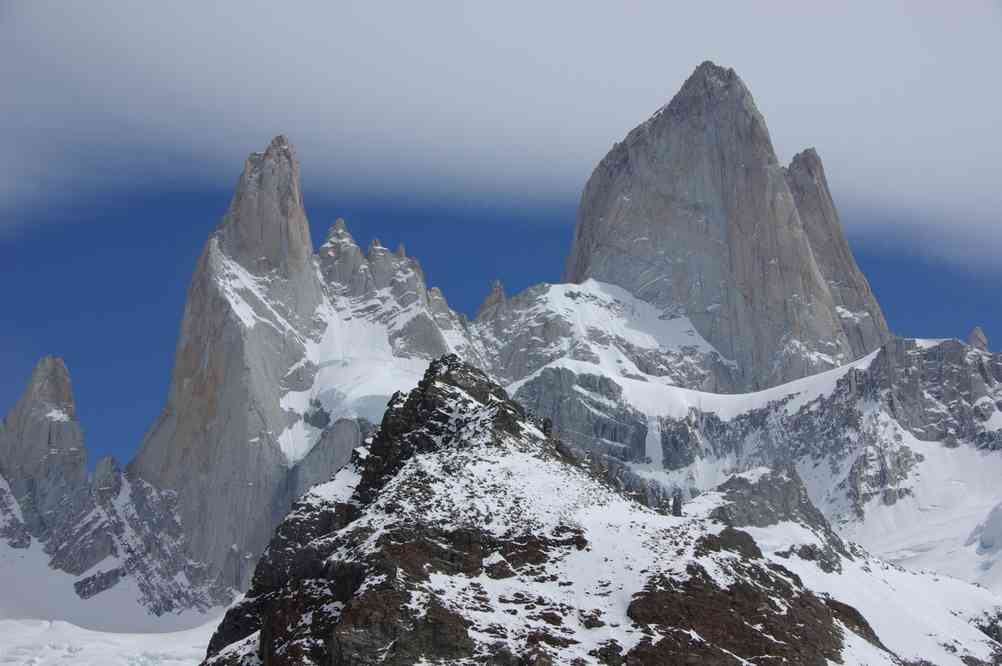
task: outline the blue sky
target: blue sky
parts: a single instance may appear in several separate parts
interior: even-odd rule
[[[297,145],[315,242],[339,215],[363,245],[376,235],[387,246],[402,240],[457,310],[472,312],[497,276],[512,290],[559,277],[571,237],[577,198],[590,171],[612,144],[670,99],[695,66],[705,58],[735,68],[752,90],[782,162],[809,145],[821,154],[851,242],[895,330],[906,335],[963,336],[975,322],[1002,339],[1002,310],[996,302],[1002,280],[1002,139],[997,64],[1002,61],[1002,2],[974,0],[954,6],[927,1],[735,3],[713,0],[691,6],[639,0],[626,3],[532,2],[488,3],[299,2],[289,8],[273,2],[73,3],[8,0],[0,7],[0,258],[0,413],[14,403],[39,355],[54,352],[68,361],[90,450],[128,459],[164,400],[187,282],[202,245],[224,211],[244,158],[282,132]]]

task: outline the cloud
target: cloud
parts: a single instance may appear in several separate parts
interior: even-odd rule
[[[838,198],[864,207],[918,212],[888,229],[920,229],[923,244],[960,234],[996,238],[1002,201],[1002,136],[997,127],[1002,98],[995,69],[1002,60],[1002,14],[997,3],[851,2],[822,7],[820,3],[577,3],[194,2],[150,3],[60,2],[5,2],[0,12],[0,127],[7,145],[0,158],[0,227],[17,225],[21,211],[54,198],[137,186],[183,187],[188,182],[230,187],[248,151],[262,149],[273,134],[285,132],[297,145],[308,187],[315,191],[469,200],[546,201],[575,199],[592,168],[611,145],[670,98],[697,63],[708,58],[737,69],[755,95],[783,160],[809,144],[818,147]],[[850,224],[875,227],[879,220],[854,218]],[[986,254],[983,244],[973,243],[970,252]]]

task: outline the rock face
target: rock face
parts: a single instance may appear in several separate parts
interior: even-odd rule
[[[543,664],[567,663],[642,664],[689,663],[726,664],[769,656],[797,664],[898,663],[894,650],[913,660],[916,647],[943,664],[987,664],[1000,646],[971,623],[997,610],[998,597],[954,580],[940,586],[933,576],[881,571],[886,565],[858,551],[832,550],[834,565],[827,573],[807,547],[766,554],[751,533],[733,526],[746,523],[771,546],[791,532],[825,540],[831,529],[810,503],[797,477],[760,472],[699,498],[682,518],[646,507],[621,494],[571,456],[483,373],[449,356],[433,362],[416,390],[393,397],[377,433],[332,480],[309,491],[281,524],[256,570],[249,594],[229,610],[210,642],[206,664],[389,664],[440,663]],[[902,608],[891,594],[869,597],[876,624],[832,591],[814,591],[805,581],[808,573],[823,581],[844,569],[863,578],[850,582],[850,592],[881,585],[943,601],[932,606],[932,623],[893,632],[892,623]],[[749,501],[757,507],[751,515],[734,505]],[[791,574],[794,563],[804,574]]]
[[[19,502],[24,521],[30,531],[38,535],[45,535],[52,527],[50,518],[65,496],[72,494],[87,484],[86,457],[81,429],[78,422],[69,374],[62,359],[48,356],[41,359],[34,369],[29,384],[19,400],[0,425],[0,470],[10,485],[10,490]]]
[[[312,246],[299,187],[299,170],[293,151],[283,137],[276,138],[264,153],[249,156],[229,209],[218,229],[209,239],[200,258],[188,292],[166,406],[148,432],[129,470],[158,487],[179,493],[181,517],[189,532],[195,558],[209,563],[217,575],[225,569],[225,582],[239,588],[245,585],[253,559],[265,547],[272,528],[288,508],[287,469],[290,464],[277,439],[291,421],[278,403],[282,391],[306,379],[291,368],[305,356],[305,336],[314,329],[313,314],[324,298],[312,257]]]
[[[454,351],[476,360],[479,353],[467,330],[467,321],[451,310],[439,290],[427,288],[419,263],[401,249],[393,253],[376,242],[363,254],[341,219],[333,225],[318,253],[314,254],[299,182],[299,168],[292,146],[280,135],[263,152],[249,156],[226,215],[205,246],[189,288],[166,406],[149,431],[128,470],[157,488],[177,492],[179,512],[190,536],[193,558],[206,564],[222,585],[246,589],[254,562],[267,544],[273,530],[300,494],[344,464],[385,407],[386,399],[397,389],[414,386],[430,358]]]
[[[842,571],[843,560],[854,560],[852,548],[846,545],[833,529],[823,515],[811,502],[809,495],[793,465],[787,465],[778,469],[756,468],[747,473],[734,475],[714,490],[726,500],[710,512],[711,516],[734,528],[768,528],[782,523],[798,525],[812,533],[814,538],[810,544],[791,544],[790,550],[779,554],[784,557],[797,556],[817,563],[819,568],[829,573]]]
[[[160,491],[141,480],[124,474],[112,457],[99,460],[93,475],[87,474],[87,455],[76,413],[69,374],[62,359],[47,356],[38,362],[27,388],[0,428],[0,545],[17,551],[0,559],[0,578],[5,579],[4,613],[32,610],[55,618],[68,609],[45,606],[63,600],[24,599],[24,575],[38,575],[18,568],[19,559],[45,560],[51,570],[46,590],[63,585],[80,599],[90,599],[119,586],[116,591],[128,596],[137,608],[125,612],[157,616],[189,610],[204,610],[230,601],[230,591],[213,586],[202,565],[190,557],[184,529],[176,513],[176,495]],[[93,626],[101,626],[104,605],[97,604]],[[26,593],[43,597],[37,589]]]
[[[859,357],[877,348],[890,337],[886,321],[866,278],[859,269],[844,235],[836,208],[828,186],[822,162],[815,149],[811,148],[796,155],[786,172],[786,179],[793,196],[815,260],[828,287],[840,322],[851,347],[854,357]]]
[[[726,358],[737,363],[740,390],[762,388],[837,366],[873,350],[887,335],[886,323],[844,240],[818,158],[812,151],[799,155],[787,171],[778,163],[765,122],[743,82],[734,72],[707,62],[699,66],[672,101],[616,145],[598,165],[584,189],[565,279],[575,283],[590,278],[616,285],[670,313],[688,316],[700,334]]]
[[[988,340],[986,335],[980,326],[975,326],[970,333],[968,337],[968,344],[978,350],[988,352]]]
[[[314,277],[313,260],[313,246],[301,194],[299,167],[293,149],[284,136],[277,136],[263,153],[252,153],[248,158],[229,208],[216,233],[220,251],[256,276],[270,276],[274,273],[290,282],[287,295],[292,297],[286,305],[300,317],[309,318],[320,303],[320,289]]]

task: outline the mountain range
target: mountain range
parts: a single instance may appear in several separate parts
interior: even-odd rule
[[[979,327],[964,341],[901,338],[893,334],[845,238],[820,157],[808,148],[783,167],[750,92],[733,70],[701,63],[673,99],[611,148],[586,183],[562,284],[539,284],[514,295],[495,282],[473,319],[454,311],[402,246],[392,251],[375,240],[364,252],[339,219],[316,250],[305,211],[295,150],[282,135],[247,159],[229,208],[203,249],[190,284],[165,405],[127,466],[103,458],[90,475],[67,366],[57,357],[40,360],[21,399],[0,424],[0,575],[12,585],[4,616],[57,617],[97,629],[137,631],[189,626],[229,606],[208,647],[207,663],[427,663],[748,663],[766,653],[794,663],[1002,663],[1002,568],[995,570],[1002,542],[1002,360]]]

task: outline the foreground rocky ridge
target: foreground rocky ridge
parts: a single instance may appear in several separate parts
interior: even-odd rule
[[[974,625],[995,611],[999,598],[969,585],[901,571],[870,573],[885,565],[842,543],[810,502],[794,471],[775,474],[763,469],[736,479],[686,507],[691,516],[675,517],[635,502],[573,458],[487,376],[451,355],[432,363],[416,390],[393,397],[378,432],[331,481],[311,489],[283,522],[259,564],[248,596],[229,611],[210,643],[206,664],[533,663],[728,663],[765,656],[806,664],[847,663],[896,664],[922,650],[942,664],[994,664],[1001,647]],[[893,585],[936,601],[935,626],[903,627],[886,623],[901,602],[887,595],[876,626],[833,591],[812,589],[787,566],[795,560],[799,567],[817,569],[819,581],[849,568],[867,584]],[[746,529],[759,530],[764,544],[777,541],[792,523],[803,540],[780,552],[765,552]]]

